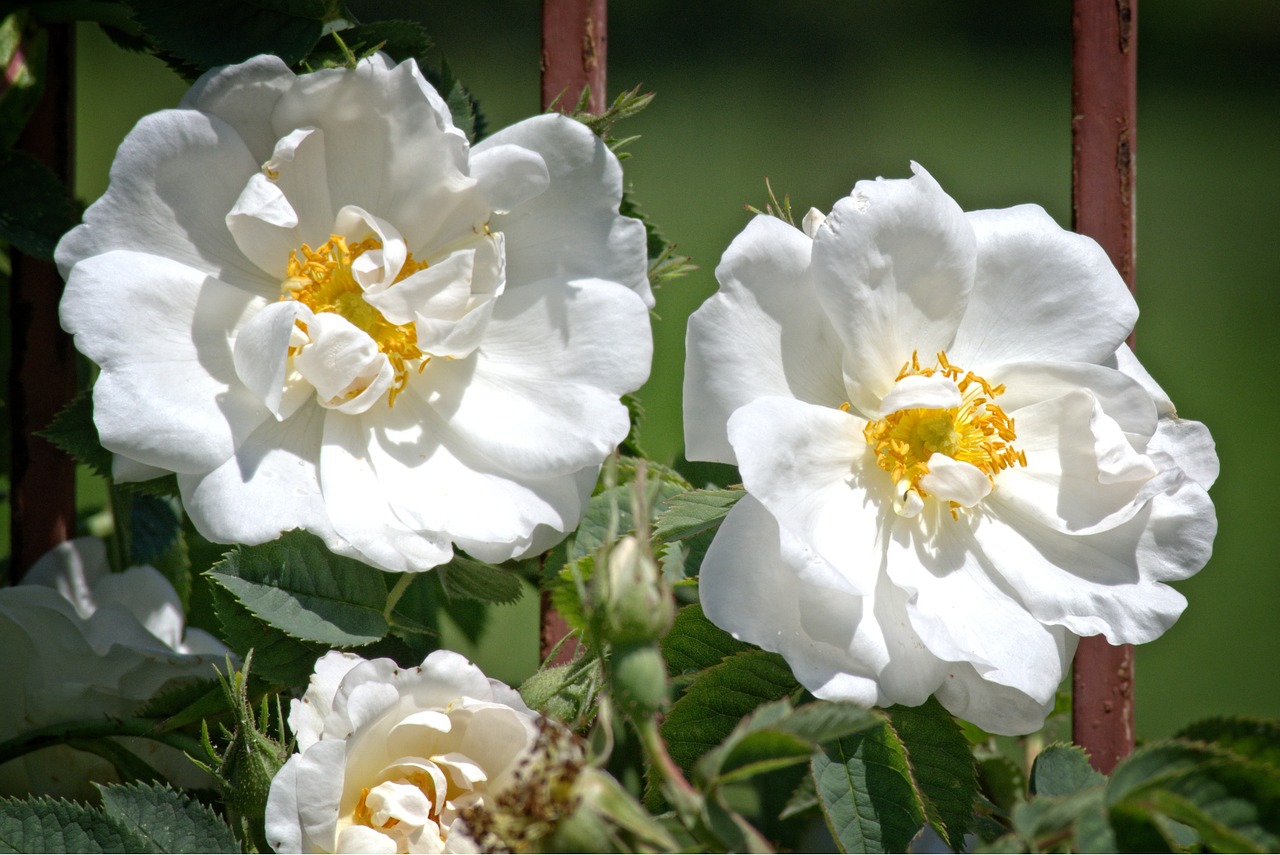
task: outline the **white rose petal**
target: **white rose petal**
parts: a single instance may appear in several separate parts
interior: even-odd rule
[[[1218,473],[1217,459],[1207,428],[1182,418],[1123,343],[1136,318],[1136,305],[1104,253],[1092,240],[1062,230],[1037,206],[965,213],[922,168],[911,179],[862,182],[826,216],[811,211],[799,230],[774,217],[758,216],[729,247],[717,272],[721,289],[689,319],[685,392],[686,444],[689,457],[737,464],[749,494],[726,518],[701,566],[700,594],[707,617],[739,638],[783,654],[800,681],[817,696],[869,704],[920,703],[933,693],[951,711],[995,733],[1026,733],[1041,726],[1081,636],[1100,634],[1115,644],[1147,642],[1169,629],[1186,602],[1168,583],[1195,574],[1209,558],[1217,520],[1206,490]]]

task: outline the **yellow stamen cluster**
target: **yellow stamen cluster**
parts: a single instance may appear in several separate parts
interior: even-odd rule
[[[352,263],[364,253],[383,246],[377,238],[370,238],[350,245],[341,235],[331,235],[329,240],[315,249],[306,244],[290,253],[282,299],[293,299],[303,303],[315,313],[330,312],[338,314],[368,334],[387,357],[395,371],[395,382],[389,392],[388,403],[393,406],[396,397],[407,385],[409,363],[417,361],[417,369],[420,373],[431,358],[418,349],[415,323],[396,325],[387,320],[380,311],[363,299],[363,290],[351,271]],[[410,253],[394,281],[398,282],[427,267],[428,263],[416,261]],[[299,323],[305,333],[305,324]]]
[[[1013,420],[992,400],[1006,391],[1003,385],[992,386],[986,379],[951,364],[944,353],[939,351],[935,367],[921,366],[916,352],[898,374],[895,383],[910,375],[931,376],[937,374],[953,381],[961,392],[962,400],[959,407],[940,409],[917,408],[898,411],[866,425],[863,435],[876,452],[878,465],[892,476],[895,484],[908,486],[922,497],[929,495],[919,485],[920,479],[929,472],[927,460],[934,452],[976,466],[994,483],[994,474],[1014,465],[1026,466],[1025,453],[1012,447],[1016,437]],[[952,502],[952,517],[958,514],[958,505]]]

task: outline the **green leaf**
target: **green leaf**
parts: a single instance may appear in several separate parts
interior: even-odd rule
[[[299,640],[271,626],[256,616],[230,593],[219,585],[208,585],[214,610],[222,627],[221,637],[243,658],[253,649],[255,675],[272,685],[289,687],[306,684],[313,670],[315,661],[329,649],[328,645]]]
[[[485,136],[486,121],[479,108],[479,104],[469,91],[455,76],[448,62],[442,60],[441,69],[438,73],[429,67],[424,66],[423,71],[428,80],[444,99],[449,108],[454,124],[467,135],[468,139],[474,143]]]
[[[121,823],[86,805],[47,798],[33,798],[26,801],[0,797],[0,852],[91,853],[122,853],[151,851],[146,842]]]
[[[655,520],[654,537],[663,541],[682,540],[717,527],[735,504],[747,493],[741,489],[724,490],[699,490],[674,496],[667,502],[668,508]]]
[[[582,601],[586,591],[580,592],[575,577],[585,585],[591,578],[594,570],[594,555],[586,555],[570,562],[564,567],[550,589],[550,596],[553,607],[564,619],[569,628],[583,633],[587,629],[586,606]]]
[[[134,713],[135,717],[162,719],[161,729],[170,730],[219,716],[229,711],[229,705],[217,678],[188,683],[162,692],[148,700]]]
[[[718,664],[726,657],[753,649],[747,644],[735,639],[728,633],[711,623],[705,616],[700,605],[695,603],[678,610],[672,628],[662,642],[663,654],[672,678],[699,671]]]
[[[634,528],[630,505],[632,488],[626,485],[618,485],[604,490],[591,497],[578,528],[574,534],[568,555],[570,562],[593,553],[610,538],[624,535]]]
[[[1066,796],[1105,782],[1105,777],[1092,768],[1084,751],[1078,746],[1057,742],[1047,747],[1036,757],[1031,772],[1030,791],[1033,795]]]
[[[206,573],[262,621],[294,638],[334,647],[354,647],[372,643],[386,636],[390,628],[382,613],[387,601],[386,574],[356,560],[330,554],[316,536],[298,530],[287,532],[275,541],[259,545],[237,547]]]
[[[129,527],[130,561],[132,565],[152,564],[175,544],[181,532],[181,518],[171,502],[152,495],[141,494],[132,498],[129,514]]]
[[[922,798],[928,822],[945,842],[956,851],[962,850],[964,837],[972,828],[978,789],[975,762],[967,739],[952,715],[931,696],[924,704],[914,707],[896,706],[888,710],[892,726],[906,749],[914,781]]]
[[[519,576],[509,570],[464,556],[456,555],[450,562],[434,571],[439,577],[445,594],[450,600],[461,599],[492,603],[512,604],[518,601],[524,593],[525,588]]]
[[[1280,721],[1245,718],[1215,718],[1192,724],[1177,734],[1175,738],[1189,741],[1210,743],[1243,757],[1263,763],[1274,768],[1280,769]]]
[[[130,830],[136,837],[146,841],[150,851],[160,852],[207,853],[239,852],[239,846],[229,827],[207,806],[163,784],[97,785],[102,795],[104,815]]]
[[[54,249],[58,241],[76,222],[67,189],[45,165],[25,151],[0,151],[0,237],[28,255],[45,260],[52,260]]]
[[[1170,741],[1144,746],[1116,767],[1105,789],[1106,804],[1113,814],[1118,806],[1131,817],[1135,809],[1163,815],[1193,828],[1209,848],[1220,851],[1276,851],[1280,846],[1280,775],[1273,767],[1212,746],[1176,741]]]
[[[819,701],[794,709],[786,698],[759,707],[739,724],[720,745],[703,755],[696,767],[698,777],[714,786],[751,777],[809,759],[819,743],[841,738],[878,726],[884,719],[878,714],[850,703]]]
[[[806,774],[791,793],[779,818],[783,820],[820,808],[819,800],[813,775]]]
[[[904,851],[925,822],[925,808],[912,780],[906,748],[887,722],[877,728],[825,744],[813,757],[812,768],[821,807],[833,836],[843,851],[876,853]]]
[[[93,421],[92,393],[87,389],[79,392],[54,418],[47,428],[37,433],[78,462],[87,466],[100,477],[111,480],[113,455],[101,446],[97,429]]]
[[[752,649],[734,654],[700,673],[679,700],[673,704],[661,726],[661,731],[672,757],[682,769],[689,771],[702,755],[723,742],[743,718],[762,704],[787,696],[798,689],[798,684],[784,660],[777,654]]]
[[[1004,755],[996,754],[991,756],[983,756],[977,759],[977,772],[981,791],[993,804],[1007,813],[1019,801],[1025,796],[1027,784],[1025,774],[1022,767]]]
[[[81,464],[88,466],[94,473],[110,482],[112,478],[113,454],[102,447],[93,417],[92,391],[84,388],[55,417],[45,429],[37,433]],[[167,475],[147,481],[116,484],[115,488],[162,497],[179,495],[175,475]]]
[[[594,711],[601,682],[599,663],[582,659],[541,669],[525,680],[518,689],[522,697],[529,707],[549,717],[573,726],[587,721]]]
[[[137,22],[157,47],[191,68],[201,72],[217,66],[239,62],[260,54],[276,54],[288,65],[295,65],[308,55],[322,34],[326,9],[324,0],[203,0],[199,3],[176,3],[171,0],[130,0]]]

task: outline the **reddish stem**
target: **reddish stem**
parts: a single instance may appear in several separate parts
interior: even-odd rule
[[[1073,0],[1073,55],[1072,120],[1073,142],[1073,213],[1075,230],[1096,240],[1103,247],[1132,291],[1135,285],[1134,198],[1135,189],[1137,0]],[[1106,774],[1134,749],[1133,646],[1111,647],[1101,635],[1082,639],[1075,659],[1073,679],[1073,740],[1089,753],[1093,767]]]
[[[585,87],[590,87],[587,109],[592,112],[603,112],[605,103],[606,56],[606,0],[543,0],[541,63],[542,67],[541,98],[544,111],[553,105],[561,112],[573,112]],[[571,630],[566,621],[551,605],[549,597],[544,594],[540,606],[540,649],[543,660]],[[556,664],[569,661],[576,655],[579,646],[575,638],[560,647],[554,660]]]
[[[71,339],[59,326],[58,307],[64,285],[54,264],[14,251],[11,255],[12,268],[10,306],[12,349],[8,401],[11,423],[12,464],[10,506],[11,538],[11,582],[16,583],[39,557],[75,532],[75,462],[33,432],[44,429],[75,393],[75,359]],[[68,187],[72,179],[74,34],[71,24],[49,26],[43,96],[18,141],[18,147],[47,165]]]

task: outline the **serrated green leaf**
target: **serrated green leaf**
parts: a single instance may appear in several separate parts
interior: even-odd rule
[[[981,792],[997,807],[1006,812],[1010,811],[1015,803],[1026,796],[1026,778],[1022,767],[1005,756],[997,754],[992,756],[984,756],[977,758],[977,772]]]
[[[574,534],[568,555],[570,561],[576,560],[593,553],[611,537],[620,536],[632,530],[634,525],[630,507],[631,487],[624,485],[619,485],[604,490],[591,497],[578,528]]]
[[[663,541],[682,540],[717,527],[734,505],[746,494],[745,489],[725,490],[699,490],[674,496],[667,502],[668,508],[655,520],[654,537]]]
[[[778,819],[785,820],[813,810],[821,809],[813,776],[809,774],[805,774],[789,797]]]
[[[439,73],[428,67],[424,72],[431,83],[443,97],[449,109],[455,125],[466,134],[469,140],[474,143],[485,136],[486,123],[476,100],[469,91],[455,76],[448,62],[443,60]]]
[[[326,9],[324,0],[203,0],[199,4],[175,3],[170,0],[130,0],[137,21],[146,35],[159,49],[198,71],[239,62],[260,54],[274,54],[290,65],[295,65],[310,53],[322,34]]]
[[[106,816],[130,830],[136,837],[146,841],[151,852],[226,853],[239,851],[239,846],[231,830],[210,808],[163,784],[134,784],[130,785],[97,785],[103,797],[103,810]]]
[[[144,841],[119,822],[106,816],[100,811],[81,804],[45,798],[23,800],[0,798],[0,852],[91,853],[139,853],[152,851]]]
[[[216,678],[185,684],[158,694],[147,701],[134,713],[135,717],[162,719],[162,729],[169,730],[196,723],[209,718],[213,718],[229,710],[225,695]]]
[[[686,771],[691,770],[701,756],[724,741],[743,718],[762,704],[782,698],[797,690],[798,684],[784,660],[776,654],[753,649],[734,654],[700,673],[679,700],[673,704],[661,726],[661,731],[673,759]]]
[[[695,767],[696,779],[704,784],[704,789],[784,766],[808,757],[814,748],[812,742],[781,730],[778,726],[793,711],[789,699],[782,699],[761,705],[740,720],[724,740],[701,757]]]
[[[1105,777],[1092,768],[1084,751],[1076,745],[1057,743],[1046,747],[1035,759],[1031,772],[1029,788],[1032,795],[1067,796],[1089,787],[1105,783]]]
[[[383,614],[388,592],[385,573],[353,559],[331,554],[314,535],[294,530],[267,544],[237,547],[206,573],[265,623],[295,638],[335,647],[353,647],[371,643],[386,636],[390,628]]]
[[[877,728],[825,744],[813,757],[812,768],[821,807],[833,836],[843,851],[877,853],[903,851],[925,823],[925,809],[912,781],[905,747],[887,722]]]
[[[1280,721],[1245,718],[1223,718],[1210,719],[1192,724],[1177,734],[1175,738],[1188,741],[1209,743],[1246,758],[1280,769]]]
[[[662,642],[663,654],[668,664],[669,673],[674,677],[696,672],[718,664],[726,657],[752,649],[748,644],[735,639],[728,633],[711,623],[705,616],[700,605],[695,603],[680,609],[677,613],[672,628]]]
[[[16,150],[0,151],[0,237],[28,255],[50,261],[57,242],[76,222],[68,190],[46,166],[28,153]]]
[[[1176,851],[1171,841],[1166,838],[1152,814],[1137,805],[1121,804],[1112,808],[1109,815],[1111,833],[1116,852],[1169,853]]]
[[[229,592],[219,585],[213,584],[208,587],[215,613],[222,627],[219,637],[226,639],[229,646],[243,658],[253,649],[255,675],[270,684],[278,686],[294,686],[306,684],[313,670],[315,661],[329,649],[329,645],[299,640],[269,625],[257,617]]]
[[[905,746],[913,779],[921,797],[929,824],[949,846],[957,851],[962,848],[965,835],[972,829],[975,803],[978,795],[977,771],[968,740],[952,715],[931,696],[925,703],[914,707],[896,706],[888,711],[892,726]]]
[[[78,463],[88,466],[97,475],[110,481],[113,455],[101,446],[97,429],[93,421],[92,397],[91,391],[86,389],[79,392],[54,418],[47,428],[37,433],[74,459]]]
[[[518,601],[523,595],[525,588],[519,576],[509,570],[460,555],[456,555],[449,563],[438,568],[434,572],[439,576],[445,595],[450,599],[461,599],[492,603],[510,604]]]
[[[1276,851],[1280,846],[1280,775],[1270,766],[1209,745],[1177,741],[1168,741],[1144,746],[1116,767],[1104,790],[1108,808],[1136,809],[1162,814],[1195,830],[1209,848],[1219,851]]]
[[[701,758],[696,767],[699,779],[718,785],[744,779],[808,760],[819,743],[837,739],[875,727],[883,722],[882,716],[853,704],[819,701],[794,709],[786,698],[761,706],[739,723],[725,740]]]
[[[564,619],[569,628],[581,632],[586,632],[586,607],[582,600],[587,582],[591,579],[594,569],[594,555],[586,555],[568,563],[561,571],[550,590],[550,597],[553,607]],[[578,581],[583,582],[584,592],[579,591]]]

